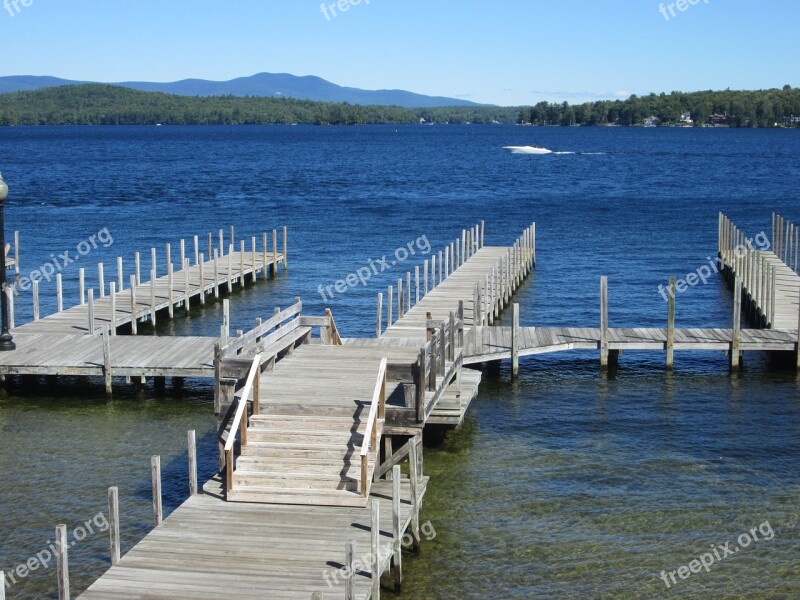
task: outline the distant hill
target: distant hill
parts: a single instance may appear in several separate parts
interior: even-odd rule
[[[227,81],[213,81],[198,79],[188,79],[168,83],[146,82],[123,82],[111,84],[138,90],[186,96],[247,96],[302,99],[323,102],[347,103],[361,105],[399,106],[406,108],[426,108],[460,106],[481,106],[472,102],[452,98],[428,96],[402,90],[367,90],[340,86],[315,76],[297,76],[289,74],[260,73],[249,77],[242,77]],[[0,76],[0,93],[23,91],[33,91],[44,88],[97,82],[76,81],[44,76]]]

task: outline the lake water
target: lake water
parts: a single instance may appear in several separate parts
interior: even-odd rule
[[[466,126],[322,128],[292,127],[0,128],[0,167],[11,189],[6,211],[6,231],[20,230],[23,274],[107,228],[112,241],[63,269],[66,305],[77,302],[78,265],[86,266],[89,285],[96,286],[95,263],[102,261],[111,274],[118,254],[131,272],[134,250],[149,264],[149,247],[171,241],[175,257],[179,240],[233,224],[245,239],[276,227],[289,226],[290,272],[233,296],[232,326],[241,329],[302,295],[308,315],[330,306],[345,337],[373,335],[376,294],[406,272],[399,267],[325,303],[316,290],[423,236],[438,249],[476,221],[486,220],[486,244],[508,245],[529,222],[537,222],[538,267],[518,292],[523,325],[597,326],[600,275],[608,275],[611,326],[663,326],[667,309],[657,285],[699,269],[716,252],[717,213],[722,210],[753,235],[769,229],[772,210],[800,222],[800,130],[769,130],[471,127]],[[425,470],[432,478],[423,512],[437,536],[407,561],[403,599],[584,597],[797,597],[800,593],[800,399],[796,374],[757,355],[746,355],[744,372],[731,378],[722,353],[678,353],[674,374],[664,373],[662,353],[624,354],[617,374],[600,375],[596,353],[570,353],[522,360],[520,381],[511,384],[508,365],[487,374],[463,428],[425,451]],[[105,510],[107,486],[119,485],[124,552],[150,529],[149,456],[162,455],[166,510],[173,510],[186,496],[185,431],[198,430],[201,480],[215,470],[211,384],[188,382],[182,390],[148,388],[141,399],[121,384],[113,402],[104,401],[102,387],[67,381],[54,388],[43,381],[26,387],[14,382],[0,399],[0,473],[0,567],[8,571],[49,545],[57,522],[77,526]],[[718,277],[678,295],[678,326],[727,326],[731,319],[731,293]],[[93,534],[71,550],[71,580],[76,596],[108,567],[106,534]],[[222,319],[219,304],[159,326],[157,334],[215,334]],[[55,571],[37,570],[8,590],[11,599],[56,597]],[[721,559],[667,588],[660,571],[674,571],[716,548]],[[511,156],[501,146],[535,143],[569,154]],[[746,533],[759,539],[730,557],[718,550]],[[55,310],[55,283],[41,284],[43,314]],[[32,318],[30,293],[16,299],[17,324]]]

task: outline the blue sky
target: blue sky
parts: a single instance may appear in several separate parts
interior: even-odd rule
[[[394,88],[505,105],[530,104],[542,100],[579,102],[595,99],[674,90],[747,89],[800,85],[798,29],[800,4],[797,0],[680,0],[661,3],[655,0],[365,0],[326,0],[326,6],[345,1],[348,11],[321,9],[321,0],[0,0],[0,75],[52,75],[72,79],[104,81],[171,81],[191,77],[222,80],[266,71],[319,76],[339,84],[369,89]]]

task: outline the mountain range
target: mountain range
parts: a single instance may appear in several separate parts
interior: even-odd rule
[[[402,90],[369,90],[340,86],[315,76],[298,76],[282,73],[260,73],[252,76],[237,78],[227,81],[214,81],[199,79],[187,79],[168,83],[148,82],[120,82],[112,84],[142,91],[159,92],[184,96],[227,96],[283,97],[324,102],[346,102],[359,105],[385,105],[409,108],[426,108],[460,106],[481,106],[476,103],[459,99],[424,95]],[[66,80],[54,76],[0,76],[0,93],[37,90],[43,88],[99,82]]]

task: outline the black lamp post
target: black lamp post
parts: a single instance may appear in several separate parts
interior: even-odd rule
[[[2,310],[2,332],[0,335],[0,351],[10,351],[16,348],[9,330],[8,300],[6,282],[6,264],[5,249],[4,226],[4,204],[8,194],[8,187],[0,173],[0,254],[2,254],[2,266],[0,269],[0,310]]]

